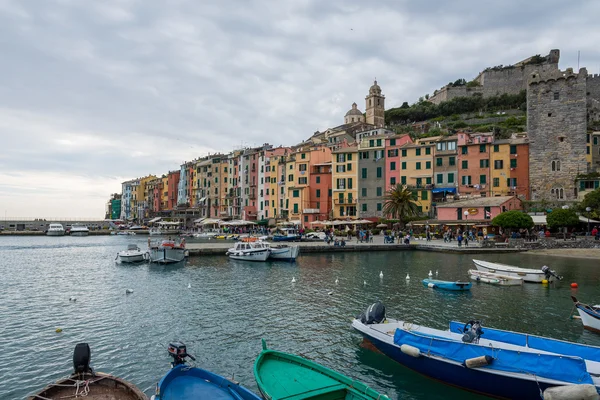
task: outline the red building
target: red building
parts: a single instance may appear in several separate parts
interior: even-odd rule
[[[167,189],[168,195],[167,210],[172,210],[176,208],[178,197],[178,186],[180,178],[180,170],[175,171],[170,171],[168,174],[168,185]]]

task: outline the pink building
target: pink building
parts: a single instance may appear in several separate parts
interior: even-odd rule
[[[437,206],[438,221],[440,224],[467,225],[475,224],[486,225],[490,225],[492,219],[501,213],[506,211],[517,210],[522,210],[522,203],[519,198],[512,196],[498,196],[496,197],[483,197],[460,201],[442,203]]]
[[[400,147],[408,143],[414,143],[408,134],[396,135],[385,139],[385,175],[386,181],[385,186],[386,191],[400,182]]]
[[[168,177],[168,186],[167,190],[168,194],[168,198],[167,209],[172,210],[176,208],[178,197],[178,188],[180,177],[180,170],[176,170],[178,171],[173,171],[169,172]]]

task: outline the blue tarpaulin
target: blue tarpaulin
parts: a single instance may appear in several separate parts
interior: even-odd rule
[[[434,188],[433,190],[432,188],[432,193],[445,193],[443,192],[452,193],[456,193],[456,188]]]
[[[394,343],[399,346],[403,344],[407,344],[419,348],[422,353],[434,355],[462,363],[469,359],[488,355],[494,359],[491,365],[480,367],[482,370],[486,369],[533,375],[540,377],[578,384],[594,384],[587,370],[585,362],[582,358],[565,356],[523,352],[481,346],[477,344],[470,344],[416,333],[397,329],[394,336]]]
[[[523,346],[527,346],[534,349],[555,353],[568,356],[580,357],[592,361],[600,362],[600,347],[591,346],[532,335],[483,327],[484,334],[481,336],[489,340],[498,341]],[[456,333],[458,328],[462,331],[464,324],[453,320],[450,324],[450,330]]]

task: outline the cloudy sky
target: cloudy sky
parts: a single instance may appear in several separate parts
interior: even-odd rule
[[[313,132],[340,124],[354,100],[364,112],[364,98],[375,76],[386,96],[387,108],[410,102],[458,78],[472,79],[484,67],[512,63],[534,54],[546,55],[551,48],[561,48],[561,68],[577,67],[577,52],[581,50],[581,65],[598,74],[600,67],[600,1],[438,1],[381,0],[377,1],[297,0],[281,1],[243,0],[0,0],[0,221],[4,213],[9,217],[102,217],[110,193],[120,191],[120,182],[135,177],[178,169],[180,163],[212,152],[265,143],[290,145],[309,137]]]

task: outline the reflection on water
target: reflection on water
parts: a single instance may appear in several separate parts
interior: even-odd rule
[[[170,366],[165,346],[172,340],[182,340],[198,359],[197,364],[239,381],[256,390],[251,367],[261,348],[260,339],[265,337],[272,348],[299,354],[360,380],[393,398],[414,399],[481,398],[424,378],[402,367],[383,355],[361,347],[362,338],[350,329],[350,320],[376,300],[384,301],[390,316],[445,329],[449,320],[483,319],[485,325],[586,343],[600,345],[600,336],[583,330],[580,321],[569,319],[572,292],[584,302],[598,303],[600,274],[596,261],[541,257],[528,254],[480,255],[481,259],[537,268],[547,264],[564,276],[566,280],[553,286],[527,284],[521,287],[497,287],[476,282],[470,292],[444,292],[423,287],[421,281],[431,269],[442,280],[465,280],[472,265],[470,257],[465,255],[419,252],[339,253],[328,255],[302,255],[296,263],[281,262],[257,263],[230,260],[225,257],[199,257],[174,265],[130,265],[114,263],[115,254],[134,242],[145,248],[147,238],[122,236],[91,237],[9,237],[0,239],[0,273],[3,289],[0,293],[0,372],[0,399],[18,399],[70,372],[72,351],[76,343],[86,341],[92,347],[92,363],[95,368],[123,376],[151,394],[155,384]],[[578,282],[579,290],[570,289],[569,282]],[[130,296],[125,294],[126,287],[135,290]],[[70,296],[78,297],[76,302],[68,302]]]

